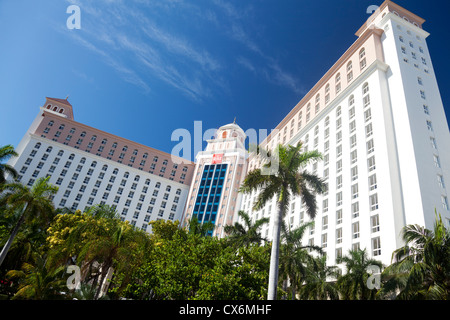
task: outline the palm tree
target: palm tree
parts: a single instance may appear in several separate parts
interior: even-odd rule
[[[12,299],[29,299],[38,300],[57,299],[62,297],[62,292],[65,288],[66,282],[64,278],[65,270],[65,266],[60,266],[56,268],[51,268],[48,266],[46,257],[34,252],[33,257],[34,263],[24,263],[21,270],[9,270],[6,276],[13,279],[17,278],[19,282],[19,289],[13,297]]]
[[[244,246],[247,247],[252,244],[259,244],[266,239],[262,237],[259,231],[260,227],[264,224],[268,223],[270,219],[268,218],[262,218],[258,220],[253,223],[251,219],[247,213],[242,210],[238,211],[238,216],[241,217],[245,224],[244,226],[240,223],[236,221],[234,225],[229,225],[225,226],[225,231],[229,236],[229,240],[233,243],[238,247]]]
[[[18,153],[13,149],[15,148],[11,145],[8,145],[0,147],[0,184],[2,184],[6,183],[6,175],[9,174],[15,179],[18,175],[17,171],[11,166],[2,162],[6,162],[9,158],[18,156]]]
[[[307,273],[304,284],[301,289],[300,292],[303,297],[314,300],[339,300],[339,292],[335,281],[339,276],[338,267],[334,266],[326,266],[326,256],[322,256],[315,259],[314,263],[307,268]]]
[[[272,174],[265,174],[264,170],[258,169],[249,172],[243,182],[240,190],[245,193],[249,193],[260,190],[253,208],[256,211],[264,207],[266,203],[276,197],[277,205],[278,209],[274,216],[273,233],[273,237],[269,277],[268,300],[276,300],[277,292],[279,253],[280,243],[281,221],[284,217],[289,205],[292,196],[301,196],[310,218],[314,220],[316,213],[316,193],[322,193],[324,190],[324,182],[314,174],[309,173],[305,170],[305,166],[312,162],[322,159],[322,155],[317,151],[301,152],[302,144],[300,141],[296,146],[288,146],[278,145],[273,155],[270,151],[265,150],[261,147],[257,147],[255,155],[264,161],[263,169],[272,169],[277,165]]]
[[[386,281],[378,294],[380,296],[396,295],[396,299],[431,299],[446,300],[450,299],[450,231],[446,229],[441,217],[436,212],[436,218],[433,231],[417,225],[408,225],[403,228],[402,233],[403,240],[405,241],[405,246],[393,252],[393,263],[385,269],[382,275]]]
[[[97,275],[97,291],[95,295],[95,299],[99,299],[102,289],[102,285],[112,272],[115,259],[120,260],[118,257],[127,255],[127,245],[132,238],[131,228],[133,227],[126,222],[121,222],[114,207],[107,205],[97,205],[90,208],[86,214],[93,218],[77,225],[71,233],[68,240],[69,246],[77,245],[77,241],[81,241],[82,235],[91,234],[83,243],[78,253],[77,262],[85,267],[94,268],[98,270]]]
[[[198,215],[194,214],[191,218],[188,225],[188,232],[189,234],[200,235],[201,237],[205,237],[209,235],[214,229],[214,224],[210,221],[205,222],[201,223],[198,219]]]
[[[335,261],[338,263],[345,263],[346,274],[339,278],[337,282],[338,287],[343,299],[352,300],[368,300],[375,299],[376,289],[370,289],[367,285],[367,281],[371,275],[370,270],[372,266],[376,266],[381,269],[383,264],[379,261],[374,259],[370,259],[365,249],[363,250],[360,249],[356,250],[350,250],[347,256],[340,257]]]
[[[310,265],[314,264],[314,258],[309,252],[313,250],[319,253],[323,253],[320,247],[302,244],[302,239],[306,230],[314,225],[314,221],[305,223],[294,229],[287,228],[284,222],[282,224],[281,241],[282,243],[280,249],[280,271],[282,279],[284,279],[285,283],[290,282],[291,296],[291,300],[295,299],[297,289],[302,281],[306,276]]]
[[[19,218],[0,254],[0,265],[2,264],[10,247],[22,224],[26,221],[41,220],[48,221],[54,216],[54,207],[50,197],[56,194],[59,188],[48,183],[49,177],[46,178],[40,178],[29,188],[19,183],[9,183],[0,185],[0,206],[4,205],[9,212],[19,213]]]

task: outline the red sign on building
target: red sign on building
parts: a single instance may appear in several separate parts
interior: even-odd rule
[[[220,164],[222,163],[223,155],[224,154],[214,154],[212,160],[212,164]]]

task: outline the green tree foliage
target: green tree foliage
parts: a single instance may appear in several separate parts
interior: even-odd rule
[[[260,210],[269,201],[276,197],[278,210],[274,216],[273,223],[274,227],[269,278],[268,299],[272,300],[276,299],[277,295],[279,259],[281,224],[289,205],[292,196],[301,196],[302,201],[305,206],[307,214],[313,219],[315,217],[317,205],[316,200],[316,194],[322,193],[325,187],[322,179],[313,174],[308,172],[305,168],[308,164],[318,161],[322,159],[322,155],[317,151],[302,152],[302,143],[300,142],[295,146],[284,146],[280,144],[273,153],[258,146],[254,155],[258,157],[263,161],[263,170],[259,168],[249,172],[243,182],[240,192],[249,193],[260,190],[252,210]]]
[[[243,219],[245,226],[240,223],[236,221],[234,225],[229,225],[225,226],[225,232],[227,233],[229,242],[238,248],[243,246],[247,247],[253,244],[260,244],[267,239],[263,238],[259,231],[262,225],[269,223],[270,218],[263,218],[259,219],[253,223],[251,219],[247,213],[242,210],[238,211],[238,216]]]
[[[171,222],[158,221],[152,223],[152,235],[153,247],[148,257],[149,261],[142,266],[134,275],[134,282],[130,283],[123,292],[126,297],[144,299],[256,299],[261,297],[267,284],[267,247],[251,246],[247,248],[242,248],[236,253],[235,249],[227,245],[226,240],[204,236],[204,233],[196,233],[189,230],[193,229],[179,229]]]
[[[371,276],[370,269],[371,266],[376,266],[382,269],[382,264],[377,260],[369,258],[366,249],[362,250],[350,250],[347,255],[337,259],[337,263],[344,263],[347,273],[338,279],[337,283],[342,299],[349,300],[374,300],[377,292],[375,288],[370,290],[367,284],[367,279]]]
[[[11,175],[14,179],[17,178],[18,174],[17,172],[12,166],[5,163],[7,161],[12,157],[14,157],[18,156],[17,152],[15,151],[13,146],[11,145],[7,145],[5,146],[1,146],[0,149],[0,184],[3,184],[7,182],[7,174]]]
[[[382,275],[385,283],[377,295],[381,298],[392,296],[398,299],[414,299],[446,300],[450,299],[450,232],[445,226],[441,216],[436,214],[436,218],[433,231],[417,225],[408,225],[403,228],[402,235],[406,245],[393,253],[393,263],[385,269]]]

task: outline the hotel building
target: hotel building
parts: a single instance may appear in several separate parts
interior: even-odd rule
[[[276,127],[262,144],[271,149],[279,143],[295,145],[302,140],[305,150],[320,150],[324,159],[305,168],[324,179],[328,190],[317,198],[318,210],[314,226],[305,234],[304,243],[320,245],[326,253],[328,265],[335,265],[337,258],[356,248],[366,249],[370,256],[390,265],[392,252],[403,245],[400,233],[405,225],[416,224],[432,229],[436,210],[449,225],[450,215],[447,190],[450,183],[450,134],[426,39],[430,34],[422,28],[423,19],[390,1],[384,1],[356,33],[357,39],[348,49]],[[184,226],[194,214],[200,222],[211,221],[215,226],[212,236],[225,237],[223,227],[237,221],[237,210],[244,210],[254,219],[273,216],[277,209],[275,198],[259,211],[251,211],[257,193],[242,195],[237,191],[247,172],[262,165],[254,158],[246,159],[245,132],[235,123],[220,127],[203,152],[198,153],[194,163],[90,127],[74,121],[72,105],[65,99],[47,98],[29,129],[16,149],[20,156],[10,160],[23,184],[30,185],[39,177],[50,176],[50,182],[60,188],[53,200],[56,206],[82,210],[94,204],[104,203],[116,206],[121,218],[147,231],[148,221],[160,219],[180,220]],[[284,220],[292,229],[308,221],[300,196],[292,199]],[[273,226],[271,222],[262,229],[263,236],[271,239]]]
[[[53,201],[57,208],[67,207],[73,210],[83,210],[95,204],[106,204],[115,206],[122,220],[128,220],[133,225],[146,230],[150,221],[162,219],[169,220],[181,220],[195,165],[191,162],[85,125],[74,120],[72,105],[65,99],[47,98],[29,129],[17,147],[18,157],[13,158],[8,162],[19,172],[19,180],[26,185],[31,186],[37,178],[50,176],[49,182],[60,188]]]
[[[245,145],[246,133],[234,122],[218,129],[213,139],[207,141],[207,145],[206,150],[198,153],[196,157],[196,163],[183,221],[185,226],[193,216],[197,217],[199,222],[203,223],[208,221],[213,223],[215,227],[211,235],[219,237],[225,237],[224,226],[233,224],[237,215],[242,194],[238,192],[240,185],[245,177],[247,161]]]
[[[323,155],[323,161],[309,165],[306,169],[324,179],[328,190],[317,198],[318,210],[314,226],[307,231],[303,243],[321,246],[326,253],[328,265],[336,265],[336,258],[347,254],[349,250],[359,248],[367,250],[369,256],[381,261],[386,265],[390,265],[392,252],[403,245],[400,234],[404,225],[417,224],[433,230],[436,210],[449,223],[450,216],[447,190],[450,183],[450,134],[426,39],[430,34],[422,28],[423,19],[390,1],[384,1],[356,33],[357,39],[325,74],[276,127],[275,131],[262,143],[270,149],[275,147],[277,143],[295,145],[301,140],[304,144],[304,150],[318,149]],[[301,197],[292,199],[284,220],[292,229],[310,220],[303,207]],[[272,216],[277,209],[275,198],[261,210],[253,212],[251,208],[256,197],[254,193],[242,197],[241,209],[250,213],[254,219]],[[262,229],[263,236],[272,237],[272,222]],[[254,158],[249,160],[249,170],[259,167],[260,163]]]

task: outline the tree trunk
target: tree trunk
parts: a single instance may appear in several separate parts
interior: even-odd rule
[[[282,207],[281,203],[277,212],[275,215],[273,230],[273,238],[272,243],[270,264],[269,277],[268,291],[268,295],[267,300],[276,300],[277,295],[277,291],[279,262],[279,251],[280,243],[281,223]]]
[[[0,266],[1,266],[11,246],[13,241],[19,230],[19,229],[23,222],[25,217],[25,211],[27,207],[28,203],[25,203],[24,207],[22,210],[21,215],[12,232],[8,240],[4,246],[0,254]]]

